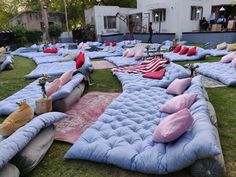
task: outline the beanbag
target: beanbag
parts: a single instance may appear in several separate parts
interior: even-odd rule
[[[217,50],[221,50],[226,49],[227,45],[227,43],[225,42],[218,44],[216,47]]]
[[[191,56],[196,55],[197,51],[196,52],[196,47],[194,47],[188,50],[190,51],[187,52],[187,56]]]
[[[234,44],[228,44],[227,49],[228,53],[230,51],[235,51],[236,49],[236,43],[232,43]]]
[[[170,84],[166,90],[166,94],[167,93],[175,95],[179,95],[181,94],[190,86],[192,78],[189,78],[179,79],[178,78],[176,79]]]
[[[160,112],[170,113],[171,114],[181,110],[185,108],[190,108],[193,103],[195,102],[197,96],[198,95],[193,93],[191,94],[185,94],[174,97],[170,100],[165,103],[160,109]]]
[[[16,131],[16,130],[24,125],[33,118],[34,114],[34,112],[31,106],[28,105],[24,99],[20,104],[20,107],[14,112],[7,117],[1,125],[0,123],[0,134],[4,136],[9,136]]]
[[[78,69],[84,64],[85,60],[84,52],[83,54],[81,51],[76,59],[76,69]]]
[[[185,47],[180,51],[179,55],[183,55],[187,54],[187,53],[189,50],[189,48]]]
[[[236,52],[232,52],[228,54],[221,58],[220,62],[223,63],[227,63],[232,61],[236,56]]]
[[[181,110],[176,113],[170,115],[163,119],[157,127],[153,135],[153,140],[154,142],[163,143],[170,142],[177,139],[189,129],[193,122],[193,120],[192,116],[190,112],[187,108]]]
[[[181,50],[182,46],[181,45],[177,45],[173,51],[175,53],[179,53]]]
[[[49,48],[42,51],[45,53],[57,53],[58,51],[58,49],[56,48]]]

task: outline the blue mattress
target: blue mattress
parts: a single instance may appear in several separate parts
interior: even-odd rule
[[[51,55],[49,56],[39,56],[33,57],[33,59],[37,65],[45,63],[59,62],[59,59],[63,57],[61,56],[55,55]]]
[[[111,103],[105,111],[92,126],[87,129],[65,155],[65,159],[80,159],[89,160],[111,164],[134,171],[153,174],[164,174],[176,171],[184,168],[192,164],[199,159],[211,157],[222,152],[217,144],[217,139],[215,133],[215,127],[211,124],[208,111],[207,103],[204,97],[201,84],[199,78],[193,80],[191,85],[185,93],[198,93],[196,102],[191,106],[190,111],[194,119],[194,123],[188,131],[178,139],[169,143],[154,143],[152,140],[153,133],[156,127],[167,114],[159,112],[160,107],[168,100],[170,100],[173,96],[167,94],[163,88],[144,86],[139,87],[139,90],[126,90],[116,99]]]
[[[0,102],[0,115],[8,115],[18,109],[18,104],[17,106],[16,102],[20,102],[24,99],[26,99],[27,103],[34,109],[35,109],[35,101],[41,98],[42,97],[42,93],[40,88],[38,85],[38,80],[36,80],[25,87],[19,91],[12,95],[1,101]],[[79,85],[84,78],[84,75],[83,75],[79,73],[75,75],[74,75],[71,81],[70,81],[53,94],[52,95],[52,99],[53,101],[67,97],[75,87]],[[51,84],[47,83],[46,87],[47,87]]]
[[[173,63],[169,63],[171,64],[166,65],[166,71],[165,75],[162,80],[152,79],[150,79],[142,77],[142,74],[136,73],[117,72],[115,74],[121,82],[123,89],[138,89],[142,86],[148,85],[150,87],[159,87],[166,88],[174,79],[178,78],[182,78],[189,77],[190,75],[190,73],[180,65]]]
[[[60,120],[64,118],[66,118],[66,114],[57,112],[49,112],[51,113],[46,113],[34,118],[28,123],[24,126],[20,128],[10,136],[6,138],[5,138],[0,135],[0,169],[6,165],[9,160],[10,160],[28,144],[40,131],[42,129],[47,127]]]
[[[198,66],[199,64],[199,68],[197,68],[197,72],[201,74],[219,81],[225,84],[225,85],[232,86],[236,86],[236,68],[235,68],[230,64],[232,63],[211,62],[213,63],[197,63]]]
[[[43,74],[46,74],[50,76],[59,76],[63,74],[65,72],[72,69],[73,70],[75,71],[76,69],[76,65],[74,61],[70,61],[68,62],[59,62],[49,63],[45,63],[38,65],[37,66],[34,70],[25,76],[25,78],[30,79],[42,77]]]
[[[114,57],[105,57],[104,59],[110,62],[119,67],[129,66],[133,65],[137,65],[141,63],[144,60],[135,60],[135,58],[133,57],[129,57],[118,56]]]
[[[216,56],[224,56],[228,54],[229,53],[226,49],[222,50],[212,49],[205,49],[205,51],[209,54],[207,55]]]
[[[44,57],[42,56],[47,56],[56,55],[54,54],[49,53],[37,52],[27,52],[25,53],[17,53],[13,54],[16,55],[24,57],[31,59],[34,57],[40,56]]]
[[[166,58],[170,59],[170,61],[189,61],[198,60],[203,58],[207,56],[209,53],[204,49],[197,47],[197,54],[192,56],[183,55],[179,55],[179,53],[167,52],[163,53],[163,56]],[[186,46],[189,47],[193,47],[191,46]]]

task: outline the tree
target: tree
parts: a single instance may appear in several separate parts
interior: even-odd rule
[[[53,41],[54,42],[58,40],[58,38],[62,32],[62,28],[58,27],[60,26],[54,25],[50,25],[48,29],[49,35],[50,37]]]

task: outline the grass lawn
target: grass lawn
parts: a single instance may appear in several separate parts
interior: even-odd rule
[[[62,158],[66,152],[71,146],[71,144],[55,141],[49,151],[40,163],[28,176],[29,177],[86,177],[120,177],[118,176],[127,177],[138,177],[155,176],[153,175],[148,175],[127,171],[111,165],[97,163],[80,160],[74,160],[66,161]],[[227,171],[225,177],[236,177],[236,109],[236,88],[215,88],[213,89],[207,89],[211,101],[215,108],[217,114],[220,137],[224,155]],[[25,86],[32,81],[23,79],[23,76],[31,71],[36,65],[30,60],[19,57],[16,57],[14,64],[14,70],[10,71],[5,71],[0,73],[0,100],[12,94]],[[92,91],[117,92],[121,92],[122,90],[119,81],[111,73],[109,69],[107,70],[95,70],[92,76],[93,85],[86,89],[85,93]],[[190,177],[189,169],[188,168],[179,172],[165,176],[172,177]],[[219,61],[219,57],[210,57],[206,59],[197,61],[198,62],[215,61]],[[187,63],[185,62],[180,62],[181,66]]]

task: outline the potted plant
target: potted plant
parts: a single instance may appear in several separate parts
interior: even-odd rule
[[[187,64],[183,66],[188,69],[189,69],[191,73],[191,77],[195,77],[197,74],[196,70],[199,66],[195,64]]]
[[[46,87],[45,86],[48,80],[48,76],[46,75],[42,75],[44,76],[39,79],[38,87],[39,86],[40,86],[42,91],[42,98],[41,98],[38,100],[36,100],[36,109],[35,113],[38,115],[43,113],[52,111],[52,101],[51,97],[47,97],[46,91]]]

